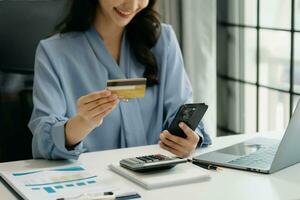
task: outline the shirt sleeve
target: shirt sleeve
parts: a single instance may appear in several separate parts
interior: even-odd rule
[[[184,68],[184,64],[180,48],[174,31],[171,26],[167,26],[169,42],[167,53],[167,65],[166,67],[167,71],[165,72],[164,83],[165,88],[164,89],[165,92],[164,97],[164,116],[165,114],[164,128],[169,127],[177,112],[180,106],[186,103],[192,103],[193,101],[192,87],[186,72]],[[204,147],[209,145],[212,143],[209,136],[205,130],[203,122],[200,122],[198,126],[195,131],[200,137],[200,141],[199,142],[198,147]]]
[[[28,125],[33,135],[32,146],[33,158],[58,159],[78,159],[79,156],[84,150],[82,142],[71,150],[67,150],[65,144],[65,131],[64,127],[68,119],[66,116],[66,102],[62,88],[58,77],[53,67],[53,63],[49,58],[49,56],[41,42],[37,49],[35,64],[35,70],[33,92],[33,104],[34,104],[32,116]]]

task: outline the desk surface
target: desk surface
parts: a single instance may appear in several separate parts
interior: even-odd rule
[[[207,200],[212,199],[216,200],[225,199],[247,199],[251,200],[255,199],[272,200],[282,199],[287,200],[300,200],[300,164],[295,165],[271,175],[267,175],[224,168],[218,172],[212,171],[210,181],[158,189],[152,190],[146,190],[122,177],[108,170],[107,165],[122,158],[155,153],[161,153],[169,155],[169,153],[159,148],[157,144],[149,146],[131,148],[88,153],[82,154],[79,159],[79,162],[84,164],[91,171],[100,175],[106,172],[109,181],[112,185],[116,185],[120,186],[124,185],[132,187],[142,195],[143,199],[168,199],[172,200],[193,199],[203,199]],[[28,170],[36,168],[60,166],[70,162],[66,161],[56,162],[58,161],[35,160],[27,160],[14,162],[0,163],[0,171],[7,171]],[[259,134],[247,134],[243,135],[220,137],[213,140],[214,144],[210,147],[198,150],[195,154],[196,155],[227,146],[253,137],[260,136]],[[0,182],[0,193],[1,199],[10,200],[14,200],[17,198]],[[280,138],[280,135],[272,134],[268,134],[263,137]]]

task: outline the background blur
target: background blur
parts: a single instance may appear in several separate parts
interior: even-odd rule
[[[158,8],[163,22],[170,23],[176,32],[181,47],[185,62],[185,67],[191,80],[194,91],[194,101],[207,103],[210,107],[204,119],[207,131],[213,136],[220,136],[250,132],[281,131],[286,127],[295,106],[300,96],[300,0],[158,0]],[[52,33],[53,27],[64,15],[67,9],[66,4],[67,0],[0,0],[0,162],[31,158],[31,134],[27,127],[32,108],[32,88],[33,68],[35,49],[39,41]]]

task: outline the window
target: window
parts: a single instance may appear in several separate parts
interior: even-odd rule
[[[218,17],[217,24],[217,81],[218,89],[217,108],[218,135],[238,134],[248,132],[271,131],[281,131],[285,129],[298,101],[300,98],[300,0],[217,0]]]

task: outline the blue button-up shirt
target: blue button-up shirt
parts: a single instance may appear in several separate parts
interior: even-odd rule
[[[126,31],[123,33],[120,62],[118,65],[106,48],[103,41],[94,27],[82,33],[76,33],[58,34],[48,39],[41,41],[36,52],[35,70],[33,94],[34,107],[29,126],[33,134],[33,140],[32,145],[34,158],[59,159],[77,159],[82,152],[89,151],[95,151],[152,144],[158,143],[160,132],[168,127],[180,106],[185,103],[192,103],[192,92],[191,85],[185,71],[181,52],[174,32],[170,25],[163,25],[159,40],[152,50],[158,63],[160,84],[146,89],[145,97],[141,99],[134,99],[127,102],[121,102],[104,120],[102,125],[96,128],[72,150],[67,149],[65,145],[65,138],[64,127],[69,118],[73,117],[77,114],[76,103],[78,98],[89,93],[105,89],[107,80],[114,79],[133,78],[142,77],[145,67],[136,60],[130,49],[130,45],[126,38]],[[212,143],[205,130],[201,121],[196,131],[202,139],[201,147]]]

